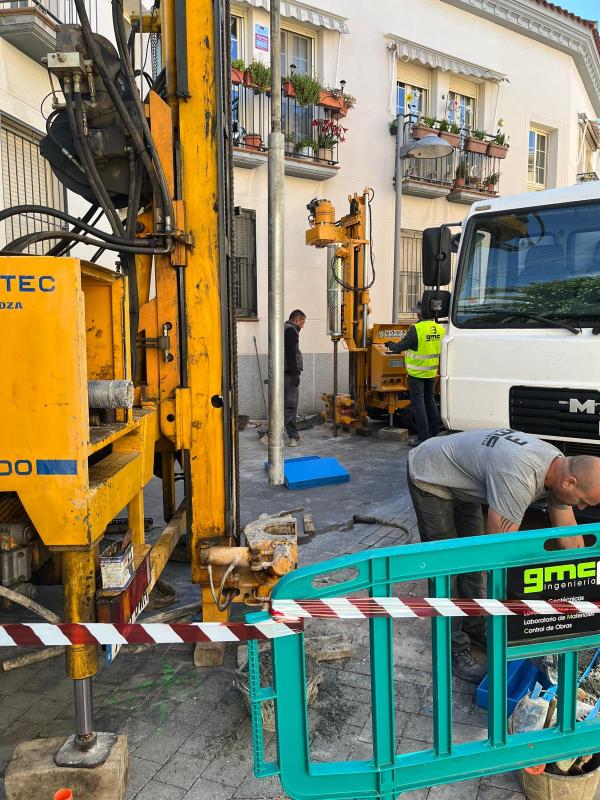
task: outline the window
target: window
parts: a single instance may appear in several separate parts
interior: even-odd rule
[[[528,152],[528,184],[531,189],[538,190],[546,188],[547,182],[548,141],[549,137],[547,133],[536,129],[530,129],[529,133]]]
[[[256,211],[236,207],[234,219],[234,267],[236,315],[241,318],[257,318],[257,286],[256,263]]]
[[[230,38],[231,52],[231,60],[242,58],[243,45],[242,32],[242,18],[231,14],[231,34]]]
[[[0,165],[2,177],[2,192],[4,208],[22,204],[34,204],[45,205],[60,210],[65,210],[65,189],[53,174],[49,163],[40,155],[39,144],[41,135],[2,116],[0,120]],[[7,243],[29,233],[62,227],[61,223],[55,219],[43,214],[27,214],[8,218],[5,222],[5,236]],[[47,240],[30,246],[26,252],[42,256],[55,242]]]
[[[296,72],[300,74],[313,74],[313,41],[310,37],[301,35],[287,30],[281,30],[281,65],[282,75],[289,75],[290,71],[290,65],[294,64],[296,68]]]
[[[475,98],[451,91],[448,94],[448,122],[457,124],[460,128],[473,129],[475,117],[475,110],[476,103]]]
[[[413,115],[418,117],[427,113],[427,90],[423,88],[398,81],[397,84],[396,109],[396,114]]]
[[[400,285],[399,290],[400,294],[398,304],[399,314],[403,316],[414,317],[413,307],[422,297],[424,287],[422,280],[421,264],[422,232],[414,230],[402,230],[401,237],[401,258]]]

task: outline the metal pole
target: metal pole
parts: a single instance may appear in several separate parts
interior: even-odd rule
[[[97,737],[94,731],[93,710],[92,679],[88,678],[74,680],[75,721],[76,727],[75,743],[78,749],[83,750],[89,750],[96,742]]]
[[[401,150],[404,143],[404,113],[399,113],[396,119],[397,128],[396,139],[395,174],[395,216],[394,239],[393,284],[392,323],[398,322],[401,261],[401,215],[402,193],[402,163]]]
[[[270,8],[272,89],[271,94],[271,132],[268,138],[268,378],[269,382],[268,457],[269,464],[268,477],[270,485],[282,485],[284,481],[283,435],[284,413],[284,352],[283,348],[284,302],[284,248],[283,235],[284,213],[284,137],[281,124],[282,104],[281,75],[281,31],[280,0],[271,0]]]
[[[338,431],[336,419],[336,400],[338,392],[338,347],[339,341],[336,337],[333,341],[333,395],[332,400],[334,437],[338,437]]]

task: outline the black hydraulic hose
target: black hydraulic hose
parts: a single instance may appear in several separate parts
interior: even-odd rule
[[[92,204],[80,220],[81,222],[95,225],[103,214],[102,209],[98,209],[98,205]],[[76,243],[70,243],[60,242],[49,250],[45,255],[48,255],[57,257],[67,255],[75,244]],[[79,223],[73,226],[72,233],[80,233],[83,229]],[[96,218],[92,221],[93,216],[98,212]]]
[[[144,239],[124,239],[96,228],[86,222],[63,211],[42,205],[28,204],[24,204],[5,209],[0,211],[0,223],[8,218],[19,214],[38,213],[54,217],[62,221],[75,226],[79,226],[82,230],[100,238],[106,240],[106,242],[116,246],[111,249],[116,249],[123,244],[130,247],[134,247],[136,252],[143,252],[145,247],[151,247],[155,245],[145,245],[148,240]]]
[[[136,223],[139,210],[142,184],[142,168],[137,159],[133,157],[130,167],[130,175],[129,202],[125,227],[127,237],[131,239],[135,237],[136,231]]]
[[[145,140],[161,186],[161,193],[163,197],[164,210],[170,218],[171,227],[174,223],[174,210],[172,205],[171,196],[164,171],[155,145],[136,84],[134,69],[129,56],[128,44],[124,25],[122,0],[111,0],[113,21],[118,50],[125,66],[126,73]]]
[[[59,110],[55,110],[46,118],[46,131],[48,136],[52,141],[60,150],[61,153],[81,172],[85,175],[85,170],[77,158],[65,148],[61,142],[56,137],[53,133],[51,125],[52,122],[60,112]],[[75,132],[72,133],[75,137]]]
[[[26,247],[37,242],[52,239],[64,239],[82,243],[93,247],[97,247],[112,251],[137,254],[168,255],[171,251],[170,246],[162,247],[155,245],[143,248],[125,245],[123,243],[115,244],[92,239],[83,235],[61,230],[51,230],[28,234],[13,241],[0,250],[0,254],[8,255],[21,253]]]
[[[161,170],[163,181],[161,182],[153,164],[143,139],[112,79],[108,71],[90,25],[85,6],[85,0],[74,0],[84,36],[93,60],[99,72],[105,87],[109,94],[132,140],[134,147],[141,157],[150,179],[156,196],[170,199],[168,205],[172,225],[173,217],[173,210],[168,191],[167,185]]]

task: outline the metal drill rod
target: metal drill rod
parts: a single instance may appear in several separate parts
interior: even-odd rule
[[[402,192],[402,158],[401,153],[404,141],[404,113],[399,113],[396,119],[397,128],[396,137],[395,170],[395,216],[394,239],[393,278],[392,317],[392,323],[398,322],[399,306],[400,276],[401,268],[401,233],[402,235],[401,222]]]
[[[78,749],[85,751],[93,747],[97,739],[97,735],[94,730],[93,707],[92,678],[74,679],[75,720],[76,728],[75,743]]]

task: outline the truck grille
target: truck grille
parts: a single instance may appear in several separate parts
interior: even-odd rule
[[[572,437],[596,442],[600,440],[600,392],[593,390],[578,390],[515,386],[510,388],[509,399],[509,422],[511,428],[534,434],[552,437]]]

